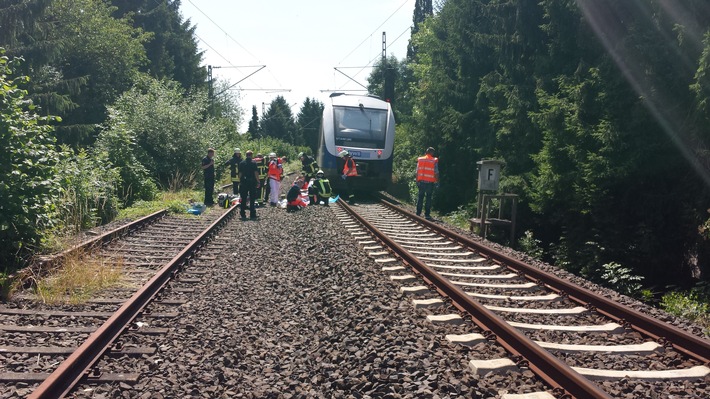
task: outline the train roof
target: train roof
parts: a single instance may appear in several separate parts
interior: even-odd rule
[[[347,106],[358,107],[361,103],[363,107],[378,109],[387,109],[388,103],[373,95],[358,95],[339,93],[334,93],[330,95],[331,104],[335,106]]]

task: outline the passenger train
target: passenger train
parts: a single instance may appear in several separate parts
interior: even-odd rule
[[[384,191],[390,183],[392,178],[395,125],[394,115],[390,104],[374,96],[368,95],[351,95],[333,92],[325,103],[320,128],[320,138],[317,161],[334,189],[343,188],[344,182],[341,177],[345,161],[337,155],[343,150],[348,151],[356,162],[358,175],[352,182],[352,189],[359,191]]]

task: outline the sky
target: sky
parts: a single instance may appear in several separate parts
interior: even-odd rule
[[[372,65],[381,58],[383,43],[382,33],[386,33],[386,55],[404,59],[410,35],[415,0],[248,0],[181,0],[181,14],[194,25],[199,47],[203,52],[203,66],[212,65],[213,78],[235,84],[232,93],[238,96],[239,103],[244,112],[239,132],[245,132],[251,115],[252,105],[256,105],[259,118],[275,97],[282,95],[290,106],[295,117],[307,96],[324,102],[332,91],[364,90]]]

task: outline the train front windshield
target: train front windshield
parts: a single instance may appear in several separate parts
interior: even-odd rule
[[[365,148],[384,148],[385,144],[387,121],[387,110],[361,108],[353,107],[334,107],[335,139],[336,146],[343,146]]]

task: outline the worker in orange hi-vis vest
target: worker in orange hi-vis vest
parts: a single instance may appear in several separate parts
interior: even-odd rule
[[[417,165],[417,175],[416,180],[419,191],[418,192],[418,198],[416,208],[416,213],[419,217],[422,211],[423,203],[426,196],[425,217],[428,221],[432,219],[430,214],[432,197],[435,186],[438,186],[439,177],[438,162],[438,158],[434,157],[433,155],[435,151],[433,147],[428,147],[424,156],[418,158]]]
[[[346,186],[344,194],[344,198],[349,204],[354,204],[353,196],[352,191],[352,184],[353,178],[358,176],[356,163],[349,152],[343,149],[338,155],[344,159],[344,165],[341,177],[345,180],[345,184]]]

